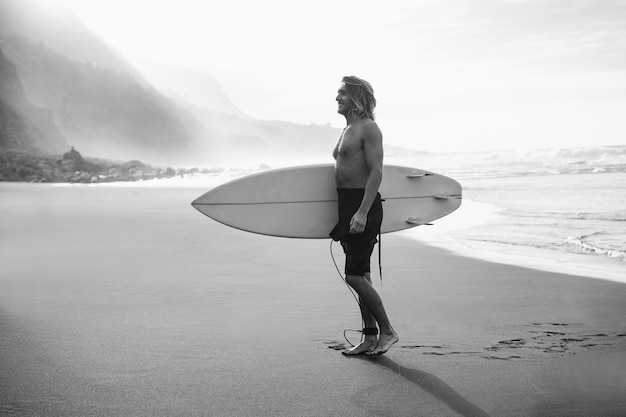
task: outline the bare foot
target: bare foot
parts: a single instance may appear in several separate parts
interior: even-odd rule
[[[381,333],[376,348],[366,353],[368,356],[372,356],[381,355],[387,352],[392,345],[399,341],[398,334],[394,331],[390,334]]]
[[[377,346],[378,340],[376,336],[366,336],[363,341],[354,347],[350,349],[343,351],[342,354],[346,356],[350,356],[363,354],[373,350]]]

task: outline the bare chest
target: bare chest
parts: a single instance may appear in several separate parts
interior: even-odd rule
[[[344,132],[337,144],[335,151],[335,179],[338,187],[353,188],[363,188],[367,177],[367,169],[362,141],[359,137],[348,132]]]
[[[338,142],[336,150],[336,157],[343,158],[349,158],[360,155],[363,151],[363,147],[362,142],[358,136],[349,130],[344,132]]]

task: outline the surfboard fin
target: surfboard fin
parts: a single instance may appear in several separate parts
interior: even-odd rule
[[[414,171],[407,174],[407,178],[421,178],[426,176],[430,176],[434,175],[433,173],[422,171]]]
[[[433,223],[426,223],[419,217],[410,217],[405,220],[406,222],[407,223],[420,226],[423,225],[433,226]]]

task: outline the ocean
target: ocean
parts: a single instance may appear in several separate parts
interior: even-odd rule
[[[456,212],[435,222],[433,226],[422,226],[410,231],[411,237],[467,255],[494,261],[542,269],[626,282],[626,146],[607,146],[603,147],[439,154],[411,153],[391,155],[391,161],[434,171],[456,179],[463,185],[463,204]]]
[[[428,244],[445,248],[461,255],[544,270],[618,281],[626,283],[626,146],[603,146],[603,147],[452,153],[430,153],[402,150],[386,153],[385,163],[413,166],[446,175],[460,182],[463,188],[463,203],[457,211],[434,222],[433,226],[421,226],[400,233]],[[130,186],[187,186],[207,189],[243,175],[255,172],[259,167],[224,167],[219,174],[191,176],[126,184]],[[291,161],[283,166],[299,164]],[[123,186],[119,182],[110,186]]]

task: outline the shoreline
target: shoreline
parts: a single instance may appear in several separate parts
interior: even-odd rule
[[[499,264],[531,268],[539,271],[568,274],[591,279],[605,280],[626,284],[626,266],[617,263],[611,264],[611,259],[602,259],[590,254],[569,254],[557,253],[552,258],[547,250],[528,248],[524,251],[502,244],[486,243],[470,242],[466,239],[450,236],[450,233],[467,227],[475,227],[488,223],[493,205],[486,203],[468,202],[473,206],[468,216],[463,216],[457,211],[434,222],[434,226],[416,227],[393,233],[425,245],[443,249],[457,255]],[[6,183],[8,187],[31,186],[46,186],[63,188],[72,187],[142,188],[149,189],[197,189],[199,195],[219,185],[252,172],[257,172],[258,168],[244,167],[238,169],[226,170],[214,174],[194,173],[168,178],[157,178],[133,181],[123,181],[92,183],[41,183],[19,182],[0,182],[0,186]],[[475,206],[480,207],[487,213],[478,213]],[[467,208],[468,204],[464,202],[461,208]],[[390,235],[384,234],[383,239]]]
[[[493,263],[529,268],[539,271],[572,275],[585,278],[603,280],[626,284],[626,277],[624,273],[625,266],[617,264],[609,264],[612,259],[593,259],[595,255],[579,254],[568,254],[557,253],[555,259],[551,259],[546,250],[542,250],[529,248],[526,252],[516,251],[505,244],[496,244],[492,243],[484,244],[482,248],[478,242],[471,242],[472,247],[466,240],[449,237],[440,237],[435,239],[430,236],[418,236],[417,231],[413,234],[407,233],[406,238],[415,240],[423,244],[447,250],[456,255],[480,260]],[[580,256],[588,257],[585,262],[581,262]],[[498,248],[502,249],[496,252]]]

